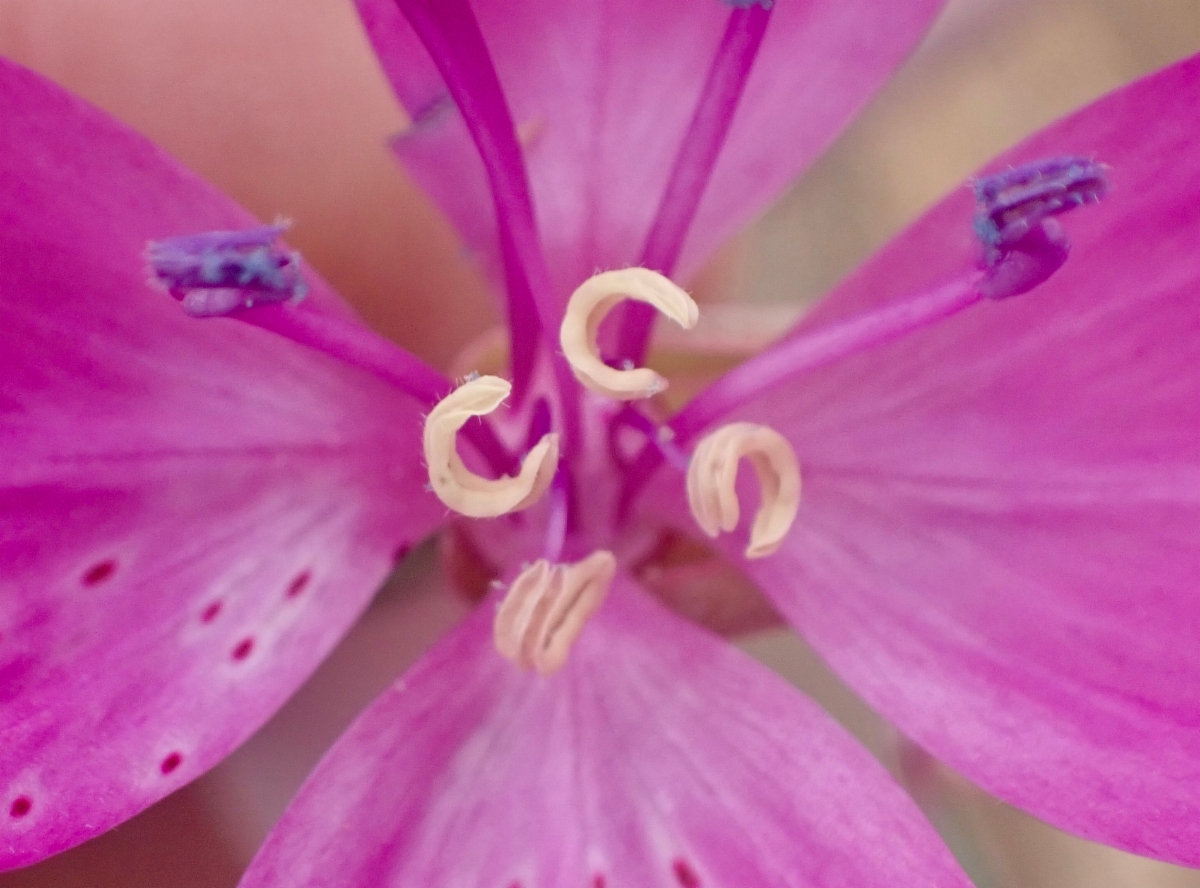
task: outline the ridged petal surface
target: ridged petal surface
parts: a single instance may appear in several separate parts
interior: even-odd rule
[[[671,614],[627,580],[619,579],[607,602],[586,628],[564,670],[547,679],[519,671],[493,649],[491,635],[493,602],[485,603],[367,710],[323,760],[275,829],[242,881],[242,888],[359,888],[452,885],[510,888],[641,886],[645,888],[875,886],[906,884],[966,888],[968,883],[919,811],[872,758],[812,703],[732,646]]]

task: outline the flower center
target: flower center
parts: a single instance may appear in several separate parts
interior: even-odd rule
[[[611,403],[644,400],[664,390],[668,382],[653,371],[625,361],[620,368],[602,362],[596,341],[601,322],[610,310],[627,298],[651,306],[687,329],[695,325],[700,311],[688,294],[664,276],[640,267],[599,273],[580,285],[569,300],[560,329],[561,350],[577,382],[599,399],[592,417],[608,428],[599,453],[576,450],[582,471],[575,475],[558,462],[558,436],[536,427],[537,443],[522,461],[519,475],[487,480],[469,470],[457,452],[453,438],[469,417],[492,414],[512,388],[498,377],[473,374],[433,409],[425,425],[425,455],[433,491],[452,509],[468,517],[489,518],[512,515],[535,506],[555,476],[554,494],[537,527],[544,527],[541,556],[512,579],[496,617],[496,648],[518,665],[548,673],[561,667],[587,616],[599,606],[615,573],[617,559],[612,548],[628,544],[629,533],[620,533],[618,485],[620,458],[614,433],[625,427],[642,436],[687,474],[688,501],[699,525],[710,537],[736,529],[740,513],[735,485],[739,461],[745,456],[754,464],[760,484],[761,502],[745,556],[762,557],[776,550],[795,518],[800,496],[799,465],[786,438],[765,426],[734,422],[703,438],[691,460],[645,415],[632,406]],[[573,546],[588,553],[578,561],[561,561],[569,535]],[[602,464],[593,484],[586,482],[590,457]],[[583,520],[578,504],[585,495],[592,521]],[[510,538],[501,545],[511,554],[515,543]],[[535,425],[531,422],[526,439],[535,440]],[[593,518],[607,513],[611,520],[597,523]],[[608,493],[608,510],[599,501]],[[530,541],[539,542],[536,528]]]
[[[736,409],[809,371],[926,327],[980,302],[1018,296],[1041,283],[1066,261],[1069,245],[1056,217],[1105,195],[1104,168],[1090,160],[1063,156],[979,180],[975,230],[984,248],[979,267],[942,285],[816,332],[791,337],[726,374],[666,422],[638,404],[665,390],[668,381],[627,354],[606,364],[595,342],[603,317],[627,299],[656,310],[689,330],[700,314],[691,298],[665,276],[641,267],[603,273],[586,280],[570,298],[559,331],[560,353],[544,354],[529,372],[524,398],[510,409],[502,406],[513,387],[499,376],[471,374],[447,396],[442,375],[361,327],[296,302],[306,293],[297,255],[276,245],[282,226],[190,236],[152,243],[146,253],[154,276],[194,317],[233,316],[364,368],[430,406],[423,442],[431,489],[454,513],[473,522],[453,521],[444,542],[476,574],[508,585],[496,619],[496,648],[520,666],[550,673],[565,664],[571,644],[603,599],[618,565],[633,571],[672,548],[672,533],[637,515],[632,505],[662,466],[686,474],[687,500],[697,527],[712,538],[735,529],[742,514],[734,481],[743,458],[753,466],[759,485],[759,507],[748,533],[747,558],[767,557],[783,543],[800,507],[800,468],[791,442],[776,430],[751,422],[718,423]],[[461,455],[457,440],[460,431],[473,445]]]

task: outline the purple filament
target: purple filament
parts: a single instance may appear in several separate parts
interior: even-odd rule
[[[271,332],[360,368],[389,383],[428,407],[432,407],[453,388],[452,383],[425,362],[396,345],[361,326],[302,306],[264,306],[240,313],[236,319]],[[520,467],[486,422],[467,423],[462,432],[498,474],[514,472]]]
[[[257,305],[299,300],[307,293],[307,286],[302,276],[300,258],[297,252],[280,248],[276,242],[287,226],[275,225],[240,231],[217,231],[166,239],[148,244],[145,256],[154,276],[182,305],[187,314],[197,317],[222,316]]]
[[[719,156],[769,21],[769,4],[756,5],[752,2],[730,4],[738,7],[731,14],[693,115],[672,168],[639,262],[642,266],[670,276],[681,254],[683,245]],[[617,346],[617,360],[628,359],[639,365],[643,362],[652,328],[654,309],[641,303],[624,306]]]
[[[931,290],[894,302],[876,310],[782,342],[731,370],[687,405],[667,426],[675,435],[676,446],[685,444],[724,417],[774,388],[792,381],[806,373],[894,340],[954,315],[985,298],[980,286],[986,279],[986,272],[976,271]],[[634,498],[664,459],[661,446],[657,443],[643,448],[626,474],[617,516],[626,516]]]
[[[722,417],[774,387],[787,383],[808,372],[894,340],[947,318],[978,302],[983,297],[979,289],[982,273],[974,272],[936,288],[813,332],[788,339],[734,368],[687,405],[669,424],[680,442],[688,440]]]
[[[509,108],[478,23],[466,0],[395,0],[439,70],[480,153],[492,189],[509,301],[514,404],[519,407],[529,390],[535,364],[539,335],[547,346],[562,407],[564,452],[568,457],[578,449],[580,437],[579,394],[570,370],[557,348],[558,312],[538,236],[527,173]]]
[[[467,4],[459,0],[431,3],[420,0],[396,0],[439,69],[482,158],[493,193],[509,301],[509,322],[513,337],[512,354],[515,389],[521,393],[527,389],[536,354],[537,336],[544,328],[536,302],[533,276],[542,270],[529,185],[512,119],[478,24]]]

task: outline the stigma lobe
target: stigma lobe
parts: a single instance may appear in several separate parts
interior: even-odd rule
[[[542,675],[553,674],[565,664],[571,648],[589,618],[600,606],[607,595],[616,569],[616,559],[610,551],[598,550],[577,563],[553,564],[543,559],[524,569],[514,581],[497,612],[494,624],[494,641],[498,652],[522,668],[534,668]]]
[[[571,296],[560,329],[560,343],[563,353],[578,381],[591,391],[614,399],[627,401],[651,397],[667,388],[667,381],[650,369],[630,366],[618,369],[605,365],[599,355],[596,338],[601,323],[609,312],[622,301],[629,299],[649,304],[685,329],[693,328],[699,317],[698,306],[687,293],[663,275],[644,268],[634,267],[595,274],[578,287]]]
[[[549,487],[557,469],[559,456],[558,435],[553,433],[544,434],[523,460],[518,475],[489,480],[473,473],[462,461],[456,449],[456,434],[469,419],[493,413],[510,393],[512,385],[496,376],[480,376],[467,381],[440,401],[428,415],[424,428],[423,447],[432,489],[443,503],[458,513],[475,518],[494,517],[527,508],[539,499]]]
[[[287,226],[278,224],[241,231],[217,231],[165,239],[148,243],[146,257],[154,279],[181,303],[185,312],[194,317],[223,316],[256,305],[300,300],[308,291],[302,275],[299,253],[279,247],[277,241]]]
[[[794,522],[799,506],[801,491],[800,469],[791,445],[780,433],[767,426],[744,422],[735,422],[721,427],[701,440],[693,453],[687,476],[687,494],[693,517],[704,532],[711,537],[734,530],[740,520],[740,508],[735,487],[739,460],[748,457],[754,466],[761,488],[761,504],[752,525],[749,544],[744,554],[749,559],[764,557],[776,551]]]

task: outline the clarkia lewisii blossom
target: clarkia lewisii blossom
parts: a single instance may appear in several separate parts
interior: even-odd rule
[[[0,299],[3,595],[0,599],[0,863],[19,867],[117,824],[217,762],[275,710],[331,648],[406,547],[449,522],[499,584],[482,606],[366,711],[317,768],[246,874],[243,885],[683,886],[967,884],[945,848],[886,772],[813,705],[748,658],[647,596],[634,575],[665,537],[721,524],[684,492],[689,453],[719,427],[770,427],[798,461],[804,485],[794,523],[773,555],[745,560],[746,527],[712,544],[742,568],[851,686],[916,741],[996,795],[1073,832],[1140,853],[1200,866],[1200,607],[1191,586],[1200,569],[1200,409],[1193,341],[1200,333],[1200,161],[1190,150],[1200,98],[1200,60],[1188,60],[1111,95],[1015,148],[868,262],[775,346],[734,369],[670,418],[581,389],[556,346],[568,295],[600,269],[641,266],[682,280],[816,156],[920,35],[940,4],[834,0],[762,4],[420,0],[358,0],[370,38],[414,124],[393,146],[493,274],[511,323],[511,407],[462,426],[463,472],[512,476],[537,443],[554,437],[557,467],[522,513],[475,521],[447,514],[420,454],[424,418],[454,387],[438,373],[365,329],[277,237],[131,132],[19,67],[0,62],[0,249],[8,273]],[[581,564],[613,586],[551,676],[529,674],[499,655],[495,604],[538,558],[547,583],[556,565]],[[599,340],[613,370],[640,366],[651,330],[645,309],[621,305]]]

